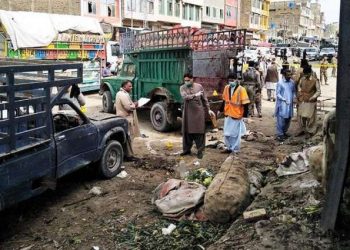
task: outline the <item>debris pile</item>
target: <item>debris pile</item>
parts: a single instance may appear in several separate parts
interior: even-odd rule
[[[204,194],[206,190],[205,187],[200,184],[193,182],[188,182],[184,180],[170,179],[168,181],[160,184],[154,191],[152,202],[164,216],[169,218],[176,219],[180,219],[199,220],[203,221],[207,220],[200,208],[203,203],[204,198]]]
[[[247,171],[243,163],[236,161],[233,156],[229,156],[222,165],[218,174],[214,178],[206,193],[204,201],[204,211],[209,220],[213,222],[226,223],[232,220],[241,210],[245,206],[249,200],[249,179]]]

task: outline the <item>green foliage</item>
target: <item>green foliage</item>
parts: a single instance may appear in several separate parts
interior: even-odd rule
[[[158,249],[156,250],[165,249],[202,249],[218,240],[226,231],[229,225],[215,225],[208,222],[204,222],[182,221],[178,222],[162,220],[144,227],[138,227],[130,223],[125,230],[123,230],[116,238],[116,245],[118,249]],[[171,223],[175,224],[178,227],[169,235],[162,235],[162,228],[166,228]]]

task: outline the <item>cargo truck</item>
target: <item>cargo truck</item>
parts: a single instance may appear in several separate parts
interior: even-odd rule
[[[123,81],[128,80],[133,82],[132,99],[137,100],[142,97],[150,98],[150,102],[146,105],[150,110],[150,119],[155,130],[162,131],[170,130],[181,115],[182,100],[179,89],[183,81],[183,73],[192,73],[196,82],[202,84],[208,97],[212,110],[217,109],[221,102],[221,96],[230,71],[240,72],[241,68],[238,64],[237,55],[244,50],[246,30],[232,30],[216,32],[203,32],[187,27],[182,27],[166,30],[143,33],[130,32],[121,35],[120,47],[124,57],[122,68],[118,76],[105,78],[101,82],[100,92],[102,96],[102,104],[104,112],[114,112],[115,96]]]

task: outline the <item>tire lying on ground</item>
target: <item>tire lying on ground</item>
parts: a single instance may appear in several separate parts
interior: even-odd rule
[[[218,223],[226,223],[230,221],[235,217],[247,203],[249,199],[249,179],[247,171],[243,163],[236,160],[230,155],[225,161],[221,167],[219,173],[214,178],[207,191],[206,192],[204,200],[204,213],[210,221]]]

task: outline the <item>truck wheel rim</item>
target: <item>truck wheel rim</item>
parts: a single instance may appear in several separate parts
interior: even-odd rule
[[[162,124],[163,120],[163,119],[162,115],[160,111],[156,111],[154,115],[154,118],[156,125],[160,126]]]
[[[116,150],[112,149],[110,150],[109,151],[107,155],[107,159],[106,164],[107,162],[107,167],[110,171],[114,171],[119,165],[119,161],[120,161],[118,156],[118,152]]]

